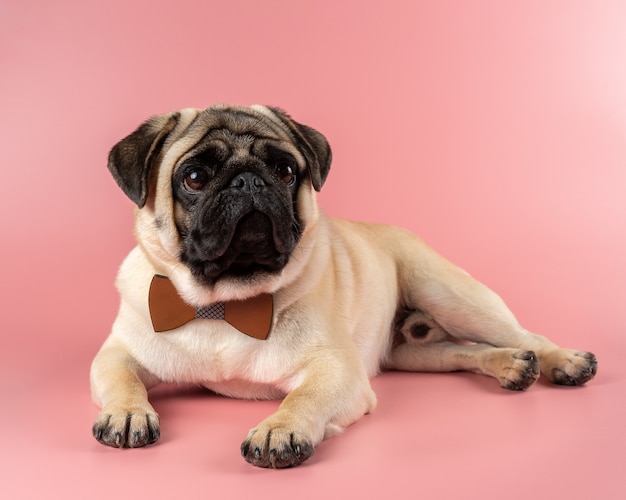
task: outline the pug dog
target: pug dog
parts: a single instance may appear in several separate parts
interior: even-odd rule
[[[335,434],[373,410],[377,400],[368,380],[383,370],[444,372],[464,370],[494,377],[504,389],[525,390],[543,373],[553,384],[582,385],[595,376],[598,362],[592,353],[562,348],[546,338],[523,329],[498,295],[438,254],[419,238],[400,228],[330,218],[321,211],[315,199],[327,178],[331,164],[331,150],[325,137],[314,129],[297,122],[280,109],[258,105],[247,107],[217,105],[204,110],[185,109],[151,118],[110,150],[108,168],[121,189],[135,204],[135,230],[137,245],[122,263],[116,282],[122,301],[111,332],[93,361],[90,376],[93,399],[102,409],[92,428],[97,441],[113,447],[141,447],[159,440],[160,418],[149,402],[148,389],[159,383],[193,383],[227,396],[251,399],[283,399],[277,411],[248,432],[240,448],[245,461],[260,467],[283,468],[303,464],[325,437]]]

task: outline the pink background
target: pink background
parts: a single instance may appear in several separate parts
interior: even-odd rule
[[[0,358],[0,495],[4,498],[340,498],[624,498],[626,307],[626,3],[619,1],[221,1],[5,1],[0,2],[0,77],[2,336]],[[584,388],[555,388],[542,381],[522,395],[502,391],[493,380],[469,374],[384,374],[372,381],[380,399],[377,411],[323,445],[303,468],[270,472],[248,466],[237,451],[245,432],[279,403],[234,401],[189,390],[158,389],[153,397],[164,431],[159,445],[139,450],[110,450],[96,443],[89,431],[98,409],[90,401],[87,370],[115,315],[118,299],[112,285],[117,267],[133,244],[131,206],[104,168],[108,149],[150,115],[186,106],[204,107],[216,102],[277,105],[328,136],[336,159],[319,203],[334,215],[399,224],[417,232],[442,253],[499,292],[524,324],[564,345],[592,350],[601,361],[597,379]]]

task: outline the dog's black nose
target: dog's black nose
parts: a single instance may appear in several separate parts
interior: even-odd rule
[[[232,188],[238,189],[244,192],[249,193],[254,193],[262,190],[266,185],[264,180],[258,175],[252,172],[243,172],[234,177],[231,181],[230,186]]]

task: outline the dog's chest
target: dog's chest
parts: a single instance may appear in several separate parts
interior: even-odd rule
[[[290,354],[288,345],[282,343],[276,331],[266,340],[254,339],[238,331],[223,321],[205,320],[195,320],[181,328],[168,332],[154,334],[149,349],[141,363],[164,382],[189,382],[203,384],[219,392],[238,397],[275,397],[276,387],[283,386],[293,374],[294,368],[285,360],[294,359]]]

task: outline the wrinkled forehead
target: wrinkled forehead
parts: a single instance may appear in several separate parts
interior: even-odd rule
[[[269,149],[283,151],[292,155],[303,169],[306,162],[297,147],[289,129],[266,108],[259,106],[255,108],[240,108],[216,106],[202,111],[188,127],[182,139],[185,143],[186,152],[179,159],[179,163],[186,159],[210,150],[221,152],[224,156],[241,155],[252,155],[262,157],[267,155]]]
[[[196,125],[200,128],[208,131],[211,130],[221,129],[230,131],[233,135],[254,135],[254,136],[285,140],[291,138],[287,128],[279,120],[274,118],[270,110],[261,106],[246,108],[242,107],[222,106],[217,105],[206,109],[198,114],[197,118],[192,125]]]

